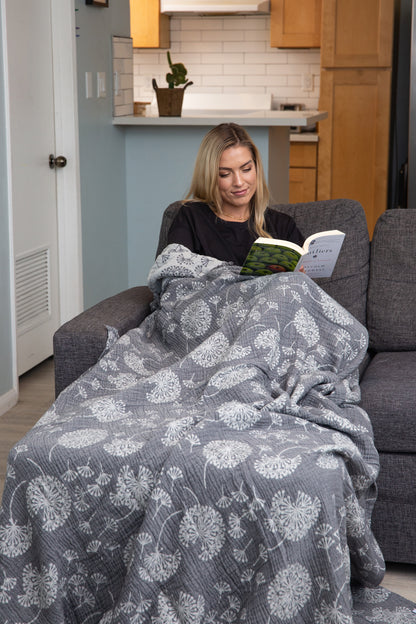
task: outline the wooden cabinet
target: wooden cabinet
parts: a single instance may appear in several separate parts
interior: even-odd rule
[[[326,67],[386,67],[391,66],[394,11],[394,0],[323,0],[321,58],[321,66]]]
[[[285,48],[316,48],[320,47],[321,22],[321,4],[322,0],[271,0],[271,16],[270,20],[271,36],[271,46]]]
[[[170,18],[166,15],[160,13],[160,0],[130,0],[130,25],[131,35],[133,42],[133,48],[170,48]]]
[[[341,198],[349,198],[357,200],[362,204],[366,213],[368,227],[371,235],[378,216],[387,208],[388,174],[390,94],[391,69],[356,69],[334,70],[328,69],[321,72],[321,89],[320,108],[329,112],[328,120],[320,124],[318,194],[318,199]]]
[[[289,185],[289,203],[316,201],[317,164],[317,143],[311,142],[301,142],[291,141],[290,148]]]
[[[394,0],[323,0],[320,99],[319,108],[328,112],[328,119],[319,124],[319,144],[317,194],[317,200],[344,197],[360,201],[366,213],[368,228],[371,237],[377,217],[387,209],[392,50],[393,42]]]

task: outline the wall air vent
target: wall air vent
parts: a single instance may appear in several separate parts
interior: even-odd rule
[[[50,315],[50,257],[48,248],[43,249],[36,250],[16,258],[15,264],[16,286],[16,307],[17,329],[18,335],[44,322]]]

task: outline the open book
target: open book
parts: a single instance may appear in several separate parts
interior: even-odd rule
[[[289,241],[260,237],[253,243],[241,270],[241,274],[261,276],[284,271],[299,271],[302,265],[306,274],[313,278],[324,277],[330,277],[332,273],[345,237],[344,233],[337,230],[330,230],[317,233],[310,236],[305,240],[303,247]]]

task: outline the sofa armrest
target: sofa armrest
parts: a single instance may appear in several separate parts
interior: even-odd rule
[[[60,327],[54,335],[53,344],[55,375],[55,396],[98,361],[105,348],[107,340],[107,331],[106,326],[114,327],[121,336],[129,330],[139,325],[150,312],[150,303],[154,297],[151,292],[145,285],[131,288],[104,300],[83,312]]]

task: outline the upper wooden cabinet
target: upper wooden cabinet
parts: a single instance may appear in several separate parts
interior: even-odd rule
[[[320,48],[321,21],[321,4],[322,0],[271,0],[271,46],[285,48]]]
[[[345,197],[360,200],[366,214],[370,237],[378,216],[387,209],[390,116],[391,76],[395,0],[323,0],[322,13],[321,75],[319,108],[328,112],[328,118],[319,124],[319,146],[317,196],[318,200]]]
[[[394,0],[323,0],[321,59],[321,67],[389,67],[392,62],[392,50],[394,11]]]
[[[134,48],[170,48],[170,21],[168,16],[160,13],[160,0],[130,0],[130,29]]]

